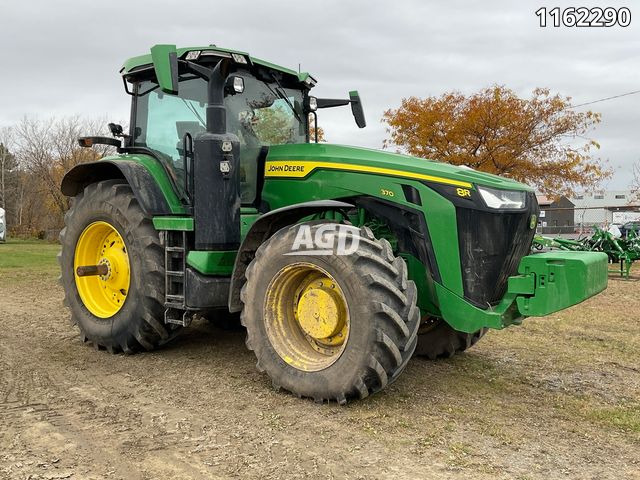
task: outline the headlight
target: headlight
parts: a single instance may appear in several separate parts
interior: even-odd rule
[[[202,51],[196,50],[192,51],[189,51],[186,55],[185,59],[188,61],[193,61],[198,59]]]
[[[236,93],[243,93],[245,87],[243,78],[237,76],[233,78],[233,88]]]
[[[229,95],[233,95],[243,93],[245,87],[243,78],[239,76],[231,76],[227,78],[225,85],[225,93]]]
[[[308,99],[308,106],[310,111],[316,111],[317,109],[317,98],[312,96],[309,96]]]
[[[235,62],[239,64],[243,64],[245,65],[248,63],[246,57],[243,55],[235,53],[232,53],[232,57]]]
[[[477,188],[485,203],[488,207],[496,209],[519,209],[524,208],[526,199],[526,192],[522,191],[505,190],[501,190],[480,186],[477,187]]]

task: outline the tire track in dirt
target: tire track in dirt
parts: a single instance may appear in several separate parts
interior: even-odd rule
[[[5,473],[12,475],[40,475],[45,478],[49,469],[66,474],[66,469],[83,478],[214,478],[218,474],[223,478],[241,474],[245,478],[277,478],[288,468],[291,478],[306,477],[309,472],[316,472],[318,478],[333,478],[332,472],[322,472],[315,455],[304,446],[313,444],[313,439],[297,436],[278,438],[287,425],[278,425],[278,416],[258,411],[247,403],[244,413],[253,413],[270,433],[255,431],[254,421],[240,418],[229,421],[237,412],[232,405],[222,408],[226,420],[220,424],[215,423],[216,401],[180,406],[181,401],[193,402],[193,398],[172,395],[160,378],[147,379],[138,367],[133,369],[134,374],[121,375],[108,372],[109,365],[149,359],[162,368],[172,367],[180,375],[180,369],[195,361],[193,349],[183,351],[178,347],[156,354],[136,357],[112,356],[83,347],[77,339],[69,341],[69,328],[55,328],[60,335],[33,336],[34,331],[41,334],[48,330],[40,325],[28,325],[42,313],[32,307],[32,315],[19,315],[26,321],[4,338],[0,356],[7,375],[3,375],[1,392],[10,407],[3,408],[3,421],[10,427],[4,430],[2,445],[9,445],[2,458],[12,464]],[[242,364],[260,381],[246,396],[257,395],[264,398],[265,381],[254,371],[251,356],[242,351]],[[376,465],[377,459],[363,455],[362,467]],[[341,467],[345,457],[324,463]],[[25,340],[30,334],[33,348],[25,349]],[[199,368],[198,376],[216,374]],[[197,388],[197,399],[202,400],[203,388]],[[237,356],[237,345],[232,345],[231,356]],[[285,396],[287,403],[296,404],[297,400]],[[82,365],[82,359],[91,359],[91,365]],[[211,347],[196,343],[197,349]],[[316,405],[301,403],[314,410]],[[210,378],[204,384],[214,385]]]
[[[629,435],[584,424],[574,425],[556,415],[552,401],[563,402],[567,395],[579,395],[593,383],[599,398],[610,381],[616,390],[611,402],[620,398],[638,399],[624,383],[624,374],[588,377],[558,371],[550,359],[544,363],[520,350],[504,350],[490,334],[487,350],[477,349],[460,359],[435,363],[413,360],[405,374],[384,393],[343,408],[315,404],[273,391],[267,378],[255,371],[255,359],[244,348],[243,332],[223,332],[203,323],[196,324],[175,342],[157,352],[128,356],[98,352],[82,344],[61,305],[62,291],[49,280],[35,281],[28,290],[5,284],[0,277],[0,298],[4,299],[0,322],[0,478],[124,478],[128,479],[270,478],[434,478],[512,479],[517,478],[635,478],[640,450]],[[517,384],[515,390],[502,391],[491,386],[493,381]],[[451,379],[473,381],[473,388],[462,392]]]
[[[65,376],[42,371],[46,369],[65,370],[55,363],[38,363],[37,358],[11,342],[14,338],[5,339],[1,353],[3,372],[0,394],[3,400],[0,406],[0,419],[3,425],[0,445],[9,447],[3,450],[3,459],[12,461],[15,468],[4,471],[11,478],[17,478],[18,473],[48,477],[41,472],[52,467],[57,471],[69,468],[87,478],[108,476],[115,478],[167,478],[186,473],[198,477],[206,472],[205,468],[198,469],[185,462],[156,461],[153,453],[142,471],[130,449],[136,449],[143,452],[155,452],[172,442],[161,440],[167,433],[159,428],[150,435],[145,432],[140,413],[127,407],[119,396],[117,382],[112,382],[116,395],[103,395],[106,390],[101,384],[106,380],[87,377],[88,384],[84,384],[70,372]],[[11,364],[5,360],[7,347],[13,351]]]

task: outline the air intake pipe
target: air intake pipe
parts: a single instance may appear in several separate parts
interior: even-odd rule
[[[240,242],[240,146],[238,136],[226,131],[226,110],[224,104],[224,93],[226,81],[230,72],[230,62],[223,58],[213,70],[208,81],[208,104],[206,110],[206,131],[195,135],[194,142],[193,186],[193,208],[195,235],[195,250],[238,250]]]

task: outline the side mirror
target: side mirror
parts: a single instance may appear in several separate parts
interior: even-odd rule
[[[125,136],[123,132],[123,128],[121,125],[113,123],[108,123],[108,127],[113,137],[121,137]]]
[[[178,66],[177,50],[175,45],[155,45],[151,50],[152,60],[158,83],[162,91],[169,94],[178,94],[178,83],[179,79]]]
[[[354,117],[356,123],[359,128],[364,128],[366,125],[366,120],[364,114],[361,100],[357,91],[350,91],[349,94],[352,113]]]

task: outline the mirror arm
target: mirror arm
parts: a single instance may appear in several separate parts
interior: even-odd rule
[[[347,99],[333,99],[321,98],[317,98],[317,109],[325,108],[329,108],[348,105],[352,101]]]

